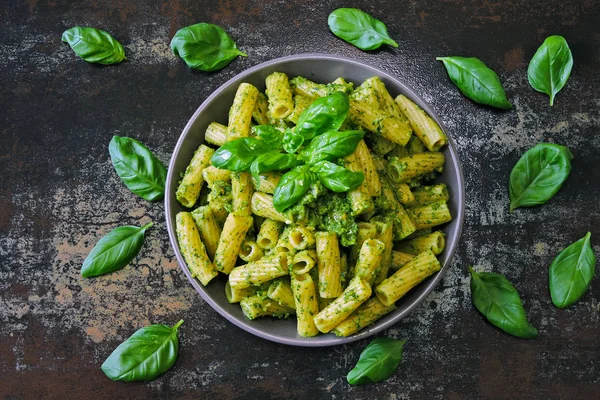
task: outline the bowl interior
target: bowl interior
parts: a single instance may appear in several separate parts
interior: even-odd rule
[[[438,116],[414,91],[384,71],[358,61],[336,56],[313,54],[307,54],[276,59],[256,66],[231,79],[212,94],[196,111],[184,129],[173,153],[168,171],[165,206],[169,237],[180,266],[192,284],[204,299],[217,311],[230,321],[249,332],[269,340],[281,343],[302,346],[326,346],[352,342],[372,335],[396,323],[414,309],[438,283],[447,269],[458,244],[463,221],[464,197],[464,183],[456,149],[451,139],[445,149],[446,163],[444,173],[437,180],[447,184],[450,194],[449,207],[454,219],[443,228],[446,238],[446,248],[439,258],[443,268],[412,290],[397,303],[398,308],[369,327],[354,335],[346,338],[339,338],[331,333],[310,338],[304,338],[297,335],[295,318],[284,320],[266,318],[250,321],[245,318],[238,304],[229,304],[224,293],[226,277],[221,274],[205,287],[192,278],[177,245],[175,225],[175,215],[184,209],[176,200],[175,195],[180,174],[184,172],[196,148],[204,142],[204,132],[211,122],[216,121],[226,125],[228,112],[240,83],[245,82],[253,84],[263,92],[265,88],[265,78],[274,71],[284,72],[291,77],[299,75],[321,83],[331,82],[340,76],[357,84],[372,76],[379,76],[393,97],[403,94],[423,108],[447,132]]]

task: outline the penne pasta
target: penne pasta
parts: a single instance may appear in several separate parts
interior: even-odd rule
[[[219,274],[207,255],[205,247],[201,240],[195,223],[190,213],[184,212],[179,212],[176,217],[176,229],[180,250],[185,260],[192,277],[196,278],[205,286],[215,277]]]
[[[252,217],[233,212],[229,214],[225,222],[218,244],[214,259],[214,264],[218,271],[229,274],[235,265],[238,256],[240,252],[242,242],[244,239],[248,230],[253,222]]]
[[[210,166],[210,160],[215,151],[205,145],[201,145],[195,152],[191,162],[187,168],[181,181],[177,189],[176,197],[180,204],[189,208],[193,207],[199,196],[204,180],[202,174],[203,170],[209,166]]]

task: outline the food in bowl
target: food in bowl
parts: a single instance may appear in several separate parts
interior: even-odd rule
[[[285,318],[296,314],[298,335],[306,337],[332,332],[339,336],[349,336],[368,326],[396,308],[395,303],[411,289],[442,267],[436,257],[445,249],[445,237],[438,227],[452,220],[447,185],[431,182],[443,169],[446,156],[439,150],[448,143],[446,136],[435,121],[416,104],[402,94],[394,100],[379,77],[370,77],[356,87],[342,78],[327,84],[316,83],[303,77],[290,78],[282,72],[273,72],[265,78],[265,94],[249,83],[239,84],[230,112],[228,126],[212,122],[204,135],[207,144],[217,146],[216,150],[204,144],[197,149],[178,186],[176,196],[181,205],[195,210],[177,213],[176,226],[179,248],[192,275],[206,286],[221,273],[228,275],[224,294],[230,303],[239,303],[247,319],[269,316]]]

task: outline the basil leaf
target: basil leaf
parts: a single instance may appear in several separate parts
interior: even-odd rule
[[[328,24],[330,29],[336,36],[357,47],[362,50],[373,50],[378,49],[381,45],[386,44],[396,47],[399,46],[388,34],[385,24],[366,13],[358,9],[352,8],[340,8],[333,11],[328,18]]]
[[[305,140],[304,136],[297,133],[292,130],[288,129],[285,133],[283,137],[283,149],[288,153],[292,154],[296,152],[303,144]]]
[[[167,170],[163,164],[142,144],[138,141],[130,138],[124,137],[114,136],[109,145],[109,151],[114,168],[119,176],[125,184],[132,192],[149,201],[154,201],[162,199],[164,195]]]
[[[250,171],[258,184],[260,184],[260,175],[267,172],[274,171],[279,171],[291,168],[296,165],[297,161],[296,156],[292,154],[282,154],[278,150],[263,154],[257,157],[251,165],[250,167]]]
[[[510,208],[511,213],[515,208],[533,206],[545,203],[556,194],[570,173],[573,156],[568,148],[560,145],[545,143],[540,143],[525,153],[516,164],[511,172],[509,184]]]
[[[478,103],[502,109],[509,109],[513,106],[507,99],[506,95],[499,78],[497,74],[489,68],[480,60],[476,58],[452,57],[438,57],[435,59],[443,62],[451,80],[461,91],[465,96]]]
[[[303,136],[306,140],[310,140],[316,136],[328,131],[334,131],[339,129],[346,118],[349,110],[349,103],[348,96],[342,92],[336,92],[332,94],[315,100],[300,116],[294,132]]]
[[[323,160],[333,161],[338,158],[354,153],[358,144],[364,136],[364,131],[358,130],[353,131],[346,131],[342,132],[332,131],[324,133],[314,138],[307,147],[300,152],[300,158],[306,161],[307,164],[311,165]]]
[[[348,383],[354,385],[379,382],[384,380],[396,371],[402,359],[403,349],[406,340],[398,340],[387,338],[376,338],[363,350],[355,367],[348,373],[347,378]]]
[[[98,63],[104,65],[118,64],[126,59],[124,48],[119,42],[106,31],[89,27],[82,27],[76,26],[63,32],[61,41],[68,43],[77,56],[90,63]]]
[[[346,192],[354,189],[360,186],[364,180],[364,176],[363,172],[353,172],[343,167],[337,165],[328,161],[320,161],[311,168],[311,171],[315,172],[320,180],[326,187],[335,192]]]
[[[212,165],[219,168],[238,172],[247,170],[255,159],[261,154],[270,150],[269,146],[264,142],[256,138],[250,137],[236,139],[226,143],[218,149],[215,152],[211,158]]]
[[[308,191],[315,180],[314,173],[310,171],[310,167],[306,165],[296,167],[283,175],[274,191],[273,198],[274,207],[277,211],[282,212],[294,204]]]
[[[177,360],[179,348],[178,329],[184,321],[180,320],[174,327],[159,324],[147,326],[138,330],[124,342],[119,345],[104,362],[101,367],[103,371],[110,379],[129,382],[134,381],[150,381],[169,370]]]
[[[154,224],[150,223],[141,227],[131,226],[127,226],[117,227],[100,239],[86,258],[81,269],[81,275],[86,278],[107,274],[121,269],[133,260],[139,252],[144,242],[145,231]]]
[[[595,273],[596,258],[590,243],[591,232],[588,232],[583,238],[573,243],[565,249],[555,258],[550,267],[549,272],[549,285],[551,297],[555,306],[559,308],[565,308],[575,303],[582,297],[589,287],[592,279]]]
[[[219,26],[207,23],[199,23],[179,29],[172,39],[170,46],[174,54],[182,58],[190,68],[206,71],[214,71],[222,69],[230,63],[238,56],[248,56],[238,49],[236,44],[226,32]]]
[[[561,36],[555,35],[547,38],[538,49],[531,60],[528,69],[528,79],[531,86],[537,91],[545,93],[550,96],[550,106],[553,106],[554,97],[565,85],[570,75],[573,65],[573,59],[571,51],[566,40]]]
[[[275,148],[281,148],[283,143],[283,133],[271,125],[258,125],[251,128],[254,135],[258,136],[263,142]]]
[[[499,274],[482,272],[478,273],[469,267],[472,277],[471,281],[472,301],[477,310],[487,318],[489,322],[507,333],[519,337],[529,339],[536,338],[538,334],[537,329],[531,325],[528,321],[518,293],[511,283],[503,276]]]

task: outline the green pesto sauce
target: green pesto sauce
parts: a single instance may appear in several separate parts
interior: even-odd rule
[[[313,214],[316,221],[316,227],[320,230],[325,230],[331,232],[335,232],[338,236],[343,246],[350,246],[355,244],[356,242],[358,228],[355,219],[351,215],[351,207],[349,203],[346,199],[345,193],[338,194],[336,193],[329,193],[328,195],[318,198],[313,209]]]

